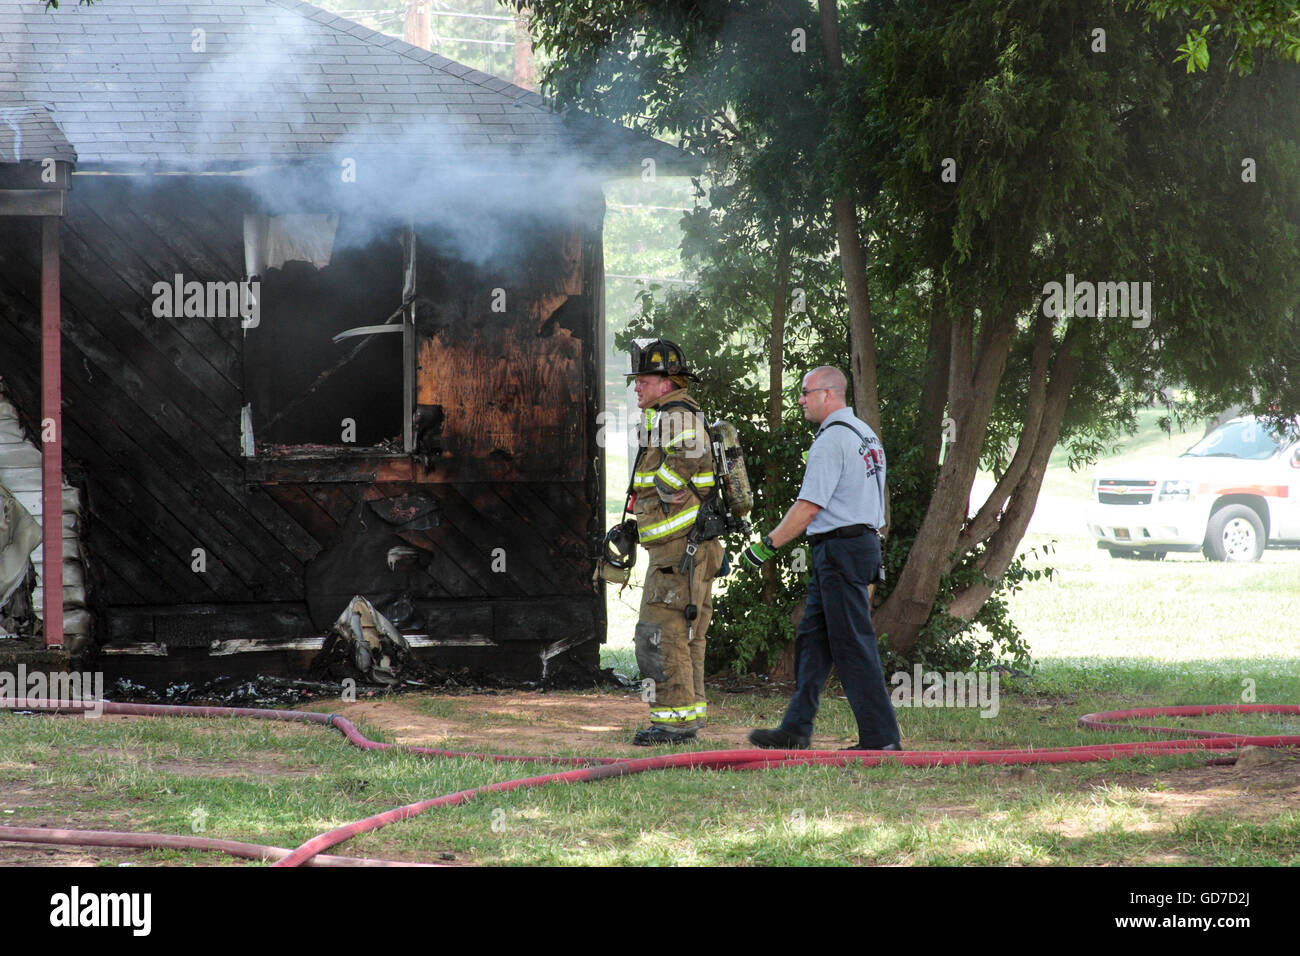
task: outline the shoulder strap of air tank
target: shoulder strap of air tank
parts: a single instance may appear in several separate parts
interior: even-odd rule
[[[852,431],[859,437],[861,444],[860,451],[865,451],[869,444],[869,438],[864,434],[851,424],[847,422],[838,420],[826,424],[818,431],[818,438],[828,427],[841,426],[848,428]]]

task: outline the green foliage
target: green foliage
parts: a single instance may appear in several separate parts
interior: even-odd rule
[[[1165,388],[1181,389],[1170,414],[1185,417],[1239,403],[1286,413],[1300,409],[1297,250],[1300,238],[1300,71],[1263,55],[1245,77],[1218,58],[1191,75],[1170,53],[1197,23],[1190,5],[1166,4],[1168,16],[1152,17],[1100,0],[917,0],[839,5],[845,69],[839,84],[829,83],[813,5],[792,0],[614,0],[535,5],[533,27],[556,58],[546,78],[559,99],[661,135],[677,135],[709,161],[699,206],[683,219],[682,253],[699,268],[699,284],[687,294],[649,289],[635,329],[675,337],[708,379],[699,391],[714,412],[750,425],[746,448],[763,491],[755,524],[768,529],[794,499],[802,468],[781,456],[809,439],[793,400],[783,402],[785,422],[774,436],[765,427],[773,307],[779,287],[805,289],[808,312],[787,317],[785,389],[816,364],[848,365],[848,335],[829,199],[846,186],[854,190],[872,258],[870,272],[882,421],[894,515],[885,561],[896,581],[934,494],[935,476],[921,461],[921,401],[931,312],[975,316],[977,342],[994,317],[1014,317],[1017,328],[999,381],[971,383],[974,389],[998,389],[980,458],[996,472],[1005,468],[1025,426],[1033,339],[1047,281],[1152,282],[1152,317],[1146,328],[1120,317],[1062,318],[1050,326],[1052,367],[1061,365],[1066,329],[1073,326],[1080,366],[1059,433],[1074,464],[1086,463],[1135,422],[1137,411]],[[764,596],[757,581],[735,581],[711,632],[737,665],[761,661],[784,642],[803,579],[783,562],[778,594]],[[916,653],[931,661],[1022,659],[1023,645],[1006,615],[1006,597],[1036,574],[1015,562],[971,627],[933,612]],[[976,547],[941,582],[932,600],[938,609],[978,572]],[[807,29],[807,53],[792,55],[789,38],[793,27]],[[790,244],[790,275],[777,274],[783,242]],[[1106,53],[1092,50],[1092,28],[1106,30]],[[1247,157],[1262,175],[1245,178]],[[956,180],[939,175],[950,158]]]
[[[1208,28],[1203,28],[1189,32],[1183,44],[1178,47],[1179,56],[1175,57],[1175,62],[1186,62],[1189,73],[1199,70],[1207,70],[1209,65],[1209,53],[1206,35]]]
[[[1211,37],[1230,46],[1227,62],[1230,69],[1243,74],[1250,73],[1256,66],[1256,51],[1272,51],[1282,58],[1300,63],[1300,2],[1294,0],[1152,0],[1128,0],[1127,9],[1144,8],[1150,17],[1159,20],[1170,14],[1179,14],[1204,25],[1187,31],[1174,62],[1185,62],[1187,72],[1204,71],[1210,67],[1209,42]]]
[[[886,671],[905,669],[916,662],[939,671],[987,670],[997,666],[1024,669],[1032,668],[1030,645],[1010,614],[1007,598],[1020,590],[1024,582],[1050,578],[1055,574],[1052,568],[1030,568],[1026,561],[1039,555],[1036,547],[1017,557],[972,622],[953,617],[943,612],[942,607],[969,582],[980,575],[975,560],[984,552],[981,546],[969,553],[957,567],[942,579],[936,608],[922,629],[921,638],[906,657],[899,656],[885,640],[880,643],[881,659]],[[1050,552],[1050,546],[1043,545],[1044,554]]]
[[[1294,268],[1300,234],[1300,72],[1290,64],[1263,61],[1249,78],[1236,77],[1223,63],[1192,76],[1165,56],[1187,24],[1182,17],[1147,23],[1108,4],[1049,0],[980,0],[958,5],[924,1],[893,5],[863,25],[873,41],[854,62],[857,109],[844,112],[841,138],[855,163],[873,168],[882,185],[876,256],[893,264],[889,286],[933,284],[953,310],[1022,315],[990,426],[989,464],[995,464],[1018,431],[1027,392],[1031,319],[1041,312],[1042,287],[1071,273],[1081,280],[1151,281],[1154,316],[1145,330],[1113,317],[1076,322],[1084,358],[1061,435],[1083,458],[1131,424],[1134,412],[1165,387],[1186,388],[1182,412],[1201,415],[1234,404],[1277,403],[1284,411],[1300,409],[1300,383],[1286,369],[1300,368],[1296,329],[1300,276]],[[1079,22],[1106,29],[1107,53],[1093,53]],[[957,183],[944,182],[937,173],[944,158],[955,160]],[[1245,178],[1245,165],[1269,170],[1267,177]],[[1058,347],[1066,326],[1062,320],[1053,331]]]
[[[791,614],[805,598],[811,558],[802,542],[784,546],[767,564],[776,567],[777,584],[776,594],[770,599],[765,595],[762,575],[742,566],[734,566],[725,593],[714,598],[714,616],[709,635],[708,655],[710,669],[766,670],[775,665],[783,649],[795,637]],[[774,478],[755,480],[756,501],[751,520],[757,530],[767,531],[776,526],[797,496],[803,470],[802,454],[811,442],[811,428],[805,423],[788,422],[773,434],[749,421],[743,425],[742,436],[751,477],[775,474]]]

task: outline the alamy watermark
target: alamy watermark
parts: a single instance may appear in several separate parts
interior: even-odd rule
[[[50,926],[58,928],[116,927],[129,928],[136,937],[149,936],[151,928],[152,895],[148,892],[81,892],[79,885],[72,885],[67,893],[54,893],[50,898]]]
[[[911,674],[902,671],[892,674],[889,681],[892,688],[890,695],[894,707],[946,707],[979,708],[981,718],[995,718],[1000,710],[999,672],[927,672],[917,663]]]
[[[1152,282],[1108,282],[1076,281],[1073,273],[1067,273],[1065,284],[1053,281],[1044,284],[1042,309],[1045,317],[1052,318],[1070,315],[1089,318],[1100,317],[1131,318],[1133,328],[1147,328],[1151,323]]]
[[[260,281],[245,279],[237,281],[186,281],[182,274],[176,273],[171,282],[163,280],[155,282],[151,290],[153,294],[152,313],[156,318],[240,318],[242,328],[256,328],[260,322]]]
[[[103,715],[103,692],[104,676],[102,672],[28,671],[25,664],[19,663],[14,672],[0,672],[0,705],[21,707],[27,702],[43,701],[62,707],[83,708],[86,718],[97,718]]]
[[[707,453],[710,443],[707,431],[700,428],[697,413],[684,409],[672,409],[655,413],[651,419],[652,425],[648,424],[645,412],[639,409],[619,407],[598,413],[596,421],[598,426],[597,447],[609,449],[625,443],[629,451],[642,447],[664,447],[681,450],[688,458],[698,458]]]

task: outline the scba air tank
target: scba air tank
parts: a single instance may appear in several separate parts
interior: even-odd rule
[[[753,495],[737,430],[732,424],[726,421],[717,421],[710,427],[718,446],[714,449],[716,458],[721,464],[724,497],[730,513],[737,518],[744,518],[753,508]]]

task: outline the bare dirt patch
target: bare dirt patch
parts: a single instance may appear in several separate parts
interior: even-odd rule
[[[268,776],[291,777],[318,776],[320,769],[294,766],[275,760],[263,758],[214,761],[189,758],[163,758],[149,762],[148,767],[155,771],[188,777],[231,778],[260,778]]]
[[[1088,786],[1099,787],[1108,783],[1141,792],[1143,804],[1170,812],[1178,817],[1196,814],[1223,815],[1249,821],[1268,820],[1288,811],[1300,812],[1300,755],[1295,751],[1280,751],[1287,756],[1282,759],[1253,767],[1219,766],[1196,767],[1150,774],[1129,773],[1109,775],[1102,780],[1093,779]]]
[[[537,691],[504,691],[418,698],[402,696],[378,700],[365,700],[331,706],[330,711],[380,731],[394,743],[477,752],[534,754],[606,752],[617,747],[630,755],[645,756],[648,749],[631,746],[630,739],[636,728],[648,726],[648,705],[633,693],[568,693]],[[699,733],[700,744],[712,749],[749,749],[748,728],[727,724],[728,712],[725,699],[709,702],[711,720]],[[844,745],[828,737],[823,745],[829,748]]]
[[[476,752],[527,754],[609,752],[610,747],[644,757],[649,749],[630,746],[630,732],[647,723],[647,705],[633,694],[502,691],[433,697],[397,697],[344,704],[332,709],[349,719],[379,729],[391,742]],[[1254,767],[1210,766],[1150,773],[1117,773],[1089,779],[1079,787],[1088,791],[1111,785],[1142,792],[1145,803],[1181,814],[1230,812],[1245,819],[1272,817],[1280,810],[1300,810],[1300,755],[1293,751],[1275,761]],[[729,723],[726,696],[708,703],[713,720],[700,732],[700,744],[710,749],[749,749],[748,727]],[[1041,779],[1042,769],[1015,767],[995,771],[1010,787]],[[812,747],[835,750],[846,745],[835,737],[816,736]],[[951,741],[952,748],[970,747],[969,742]],[[435,707],[437,714],[421,713],[421,707]]]
[[[98,847],[52,846],[17,843],[0,842],[0,867],[34,866],[51,867],[89,867],[109,864],[126,865],[149,865],[139,850]]]

